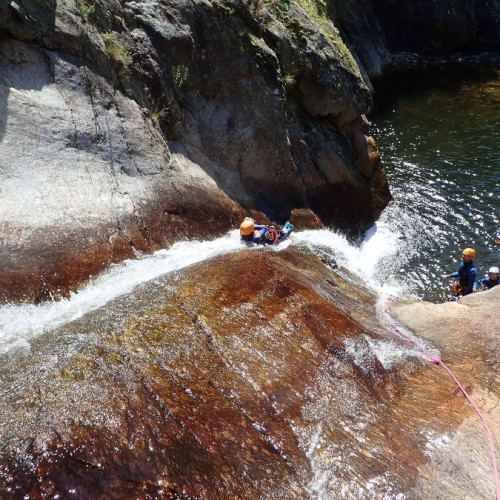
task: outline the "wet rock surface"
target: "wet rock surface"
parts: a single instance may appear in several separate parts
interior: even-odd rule
[[[374,222],[390,199],[385,173],[364,116],[371,106],[371,95],[352,56],[330,19],[328,11],[295,0],[289,3],[220,1],[169,2],[118,2],[110,0],[64,2],[29,0],[22,2],[0,2],[0,180],[0,258],[9,265],[0,271],[0,297],[8,299],[35,301],[66,293],[90,274],[96,273],[110,262],[133,256],[135,251],[149,251],[187,237],[219,235],[236,225],[243,216],[251,213],[284,224],[293,209],[311,209],[323,224],[334,225],[355,236]]]
[[[441,358],[454,373],[481,410],[492,432],[496,447],[496,455],[498,460],[500,437],[500,352],[500,339],[498,335],[498,322],[497,313],[500,296],[500,287],[496,287],[491,290],[472,294],[462,298],[457,302],[438,304],[423,302],[398,301],[391,306],[390,311],[394,318],[421,338],[438,348],[441,353]],[[478,425],[479,420],[476,414],[462,423],[455,436],[435,457],[428,468],[434,474],[449,471],[457,457],[465,463],[472,458],[465,458],[460,451],[466,442],[468,449],[478,453],[480,447],[486,450],[487,442],[485,429]],[[423,491],[434,498],[436,491],[427,484]],[[435,498],[452,498],[446,488]],[[477,482],[482,481],[476,475],[472,475],[471,480]],[[489,498],[495,497],[491,485]],[[493,483],[493,471],[489,470],[490,480]],[[483,465],[484,474],[488,474],[487,465]],[[473,468],[467,467],[467,475]]]
[[[138,286],[134,291],[69,324],[33,337],[28,348],[3,354],[0,365],[0,493],[4,498],[45,498],[52,496],[87,498],[365,498],[492,498],[492,487],[487,449],[474,413],[454,384],[415,350],[388,331],[377,319],[374,297],[343,270],[295,249],[276,250],[257,248],[219,257]],[[447,344],[438,333],[432,338],[446,360],[449,352],[461,351],[453,366],[475,376],[466,383],[498,398],[493,372],[477,368],[492,363],[492,347],[478,339],[489,332],[477,329],[474,344],[461,343],[466,334],[451,341],[458,329],[446,331]],[[489,413],[492,399],[484,398],[481,402]]]

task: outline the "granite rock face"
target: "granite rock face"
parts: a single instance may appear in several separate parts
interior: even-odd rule
[[[1,224],[2,288],[12,295],[36,293],[36,299],[43,299],[45,294],[56,293],[68,285],[100,270],[109,262],[133,256],[133,250],[155,249],[180,235],[186,238],[201,217],[216,231],[226,228],[236,206],[197,165],[170,151],[160,132],[144,117],[136,102],[110,86],[103,77],[82,65],[80,60],[21,42],[3,40],[0,47],[0,63],[3,83],[2,116],[4,120],[1,142],[2,159]],[[188,210],[190,218],[182,215]]]
[[[18,349],[2,354],[0,366],[0,493],[3,498],[46,498],[50,496],[89,498],[356,498],[493,498],[493,484],[486,440],[479,420],[451,378],[377,320],[374,297],[344,271],[291,247],[280,252],[270,249],[246,250],[203,262],[183,271],[156,279],[66,325],[32,336],[29,349]],[[482,328],[498,299],[495,290],[480,295],[484,306],[457,304],[441,315],[451,321],[444,332],[425,326],[430,345],[459,375],[492,423],[498,439],[498,344],[481,343],[491,332]],[[454,311],[462,307],[473,308],[478,320],[475,332],[464,331],[464,322]],[[406,307],[431,309],[431,305],[394,306],[391,312],[401,318]]]
[[[372,224],[390,199],[386,178],[364,114],[370,109],[371,95],[357,65],[321,2],[168,1],[164,2],[106,0],[57,2],[49,0],[11,1],[0,1],[0,179],[0,249],[3,265],[0,276],[3,297],[36,301],[63,294],[90,274],[97,273],[110,262],[164,246],[180,238],[221,234],[249,213],[282,224],[294,209],[312,211],[324,224],[336,226],[354,236]]]
[[[390,308],[391,315],[418,336],[420,340],[433,346],[441,351],[441,358],[452,371],[478,406],[491,430],[497,461],[499,456],[500,430],[500,372],[498,368],[500,361],[500,344],[497,313],[500,296],[500,286],[487,291],[472,294],[462,298],[457,302],[449,302],[438,304],[401,300],[394,303]],[[462,423],[454,436],[433,458],[425,467],[432,478],[453,470],[456,458],[465,465],[473,456],[465,457],[459,451],[464,444],[474,453],[478,453],[481,447],[484,455],[488,448],[487,432],[484,426],[479,426],[479,416],[474,414]],[[485,475],[482,479],[474,474],[470,479],[485,488],[488,480],[490,493],[485,498],[494,498],[494,475],[490,456],[488,467],[485,461],[482,467]],[[436,496],[436,490],[431,483],[422,482],[421,498],[456,498],[457,494],[446,485],[445,489],[440,488],[440,496]],[[477,494],[478,499],[484,497]],[[469,493],[473,498],[476,494]]]

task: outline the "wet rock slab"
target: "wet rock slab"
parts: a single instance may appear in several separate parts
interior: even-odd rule
[[[53,496],[85,498],[399,498],[432,498],[423,493],[439,482],[441,498],[491,498],[491,484],[487,451],[481,441],[473,412],[463,397],[435,366],[380,325],[376,316],[374,298],[350,275],[298,250],[252,249],[219,257],[149,283],[70,324],[32,339],[30,349],[3,354],[0,365],[0,495],[4,498],[46,498]],[[447,467],[436,467],[444,446],[453,442],[453,458]],[[480,377],[473,382],[486,384]]]
[[[437,304],[399,300],[391,306],[390,310],[395,319],[408,328],[420,338],[439,349],[443,361],[452,371],[478,406],[491,430],[496,447],[496,456],[498,462],[500,437],[500,341],[498,334],[498,306],[500,299],[500,286],[487,291],[472,294],[462,298],[457,302],[449,302]],[[467,476],[477,465],[472,463],[474,455],[484,455],[484,451],[488,449],[487,432],[480,422],[478,415],[474,414],[462,423],[452,439],[439,451],[434,455],[432,461],[426,467],[430,477],[449,472],[456,468],[456,462],[464,464]],[[473,473],[469,479],[474,482],[489,481],[490,494],[484,498],[494,498],[492,464],[489,458],[489,471],[486,462],[481,467],[485,475],[482,479]],[[445,490],[437,496],[434,488],[428,482],[422,491],[434,498],[451,498]],[[443,377],[449,376],[442,370]],[[468,450],[468,454],[464,453],[464,447]]]

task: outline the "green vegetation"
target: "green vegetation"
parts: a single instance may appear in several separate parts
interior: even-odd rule
[[[128,69],[131,63],[131,58],[126,49],[123,45],[117,38],[115,32],[108,32],[103,34],[104,42],[108,53],[110,57],[114,62],[118,64],[121,70],[125,70]]]
[[[159,124],[163,120],[165,119],[170,112],[170,108],[171,102],[167,102],[165,94],[162,94],[160,98],[157,99],[153,108],[150,114],[150,119],[154,122]]]
[[[189,75],[189,70],[186,66],[181,64],[182,65],[173,65],[171,72],[172,76],[175,87],[180,89],[184,84],[186,82]]]
[[[330,19],[328,19],[326,5],[324,0],[295,0],[309,17],[315,21],[320,28],[320,31],[337,50],[337,52],[347,68],[348,68],[362,80],[363,80],[358,66],[351,53],[343,41],[338,30]]]
[[[296,79],[295,75],[291,74],[285,74],[282,79],[283,80],[283,84],[287,87],[292,87],[295,83]]]
[[[89,2],[85,0],[76,0],[76,5],[82,19],[85,23],[89,21],[90,18],[94,15],[95,11],[95,3],[93,2]]]
[[[290,17],[289,11],[291,0],[280,0],[276,1],[268,0],[263,0],[262,4],[268,8],[271,15],[270,24],[277,21],[289,32],[297,43],[304,45],[307,43],[307,35],[306,31],[298,19]]]
[[[307,44],[308,37],[320,33],[335,50],[345,67],[361,78],[359,68],[350,51],[342,40],[338,30],[328,16],[327,7],[324,0],[256,0],[251,5],[250,9],[253,14],[261,18],[263,24],[273,25],[277,23],[292,36],[296,43],[303,45]],[[302,16],[310,22],[302,22],[300,12],[304,12]]]

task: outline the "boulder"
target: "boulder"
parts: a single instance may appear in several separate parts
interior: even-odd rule
[[[500,440],[500,373],[498,369],[500,361],[500,340],[498,336],[498,305],[500,298],[500,285],[488,291],[470,294],[455,302],[448,302],[440,304],[399,300],[391,305],[390,312],[394,318],[425,342],[439,350],[442,361],[449,367],[478,406],[491,431],[498,461],[498,444]],[[478,424],[480,416],[473,414],[461,424],[453,438],[440,450],[426,467],[427,471],[433,476],[454,471],[457,455],[464,466],[473,458],[461,456],[459,450],[465,445],[474,453],[478,453],[480,448],[484,451],[488,445],[486,429]],[[451,493],[441,490],[440,496],[436,496],[436,491],[430,483],[422,484],[422,498],[452,498]],[[485,476],[489,474],[492,483],[494,478],[490,457],[490,471],[483,465]],[[486,478],[473,477],[473,481],[483,482]],[[493,490],[489,496],[494,497]],[[443,377],[448,375],[443,371]],[[459,390],[455,385],[455,392]]]
[[[59,496],[137,498],[426,498],[492,498],[493,488],[488,451],[479,420],[457,387],[441,370],[377,320],[376,298],[344,270],[324,265],[320,259],[291,248],[278,252],[272,247],[246,250],[213,259],[138,286],[135,290],[70,323],[32,336],[27,349],[21,346],[2,355],[0,366],[0,495],[6,498]],[[487,344],[471,351],[455,342],[462,355],[452,366],[469,375],[464,381],[473,394],[486,396],[478,401],[489,418],[497,412],[491,396],[499,394],[494,372],[476,368],[495,365]],[[443,348],[441,356],[448,361],[451,352]]]

